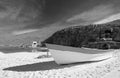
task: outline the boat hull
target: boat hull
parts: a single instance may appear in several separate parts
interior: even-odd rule
[[[82,48],[77,48],[65,46],[50,44],[46,44],[46,45],[50,50],[52,56],[57,64],[66,64],[79,62],[92,61],[96,61],[106,59],[112,57],[113,50],[100,50],[96,49]]]

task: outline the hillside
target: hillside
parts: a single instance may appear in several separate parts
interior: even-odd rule
[[[118,42],[120,41],[120,24],[118,24],[120,20],[117,20],[109,23],[96,25],[79,26],[75,26],[67,28],[64,29],[56,32],[50,37],[44,41],[42,42],[48,43],[62,45],[67,46],[78,47],[82,47],[83,45],[87,45],[88,43],[97,41],[97,39],[105,35],[105,33],[103,33],[107,30],[111,30],[112,28],[112,32],[111,36],[113,40],[113,41]]]

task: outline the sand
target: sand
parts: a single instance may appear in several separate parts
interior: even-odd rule
[[[120,68],[119,68],[117,69],[116,69],[113,71],[107,74],[104,78],[120,78]]]
[[[79,63],[67,65],[57,65],[52,57],[46,58],[48,57],[42,58],[37,59],[37,57],[41,56],[46,55],[46,53],[40,52],[31,52],[33,53],[27,52],[11,53],[5,54],[1,52],[0,53],[0,78],[120,78],[120,51],[118,50],[116,51],[115,51],[112,57],[108,59],[101,61],[85,63]]]

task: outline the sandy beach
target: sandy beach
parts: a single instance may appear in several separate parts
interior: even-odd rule
[[[80,63],[65,65],[60,65],[56,64],[53,58],[51,57],[36,58],[45,55],[47,54],[44,52],[27,52],[11,53],[5,54],[1,52],[0,53],[0,78],[120,78],[120,54],[118,49],[117,52],[116,50],[111,58],[100,61],[92,62],[88,62]]]

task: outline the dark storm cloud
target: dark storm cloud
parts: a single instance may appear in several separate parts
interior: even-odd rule
[[[42,15],[42,17],[38,17],[40,18],[34,23],[30,25],[26,26],[26,28],[38,28],[45,27],[47,24],[47,26],[53,23],[59,22],[70,23],[80,23],[82,24],[84,22],[93,22],[97,20],[99,20],[105,17],[109,16],[118,12],[119,12],[119,5],[120,1],[118,0],[45,0],[45,4],[44,7],[45,5]]]
[[[58,23],[62,25],[65,26],[64,24],[70,24],[72,23],[77,24],[90,23],[104,19],[104,18],[114,14],[119,13],[120,8],[119,7],[120,1],[118,0],[1,0],[0,3],[0,29],[9,31],[28,29],[39,29],[44,27],[51,26],[51,24],[56,24],[58,25],[55,26],[61,26],[57,24],[57,22]]]

